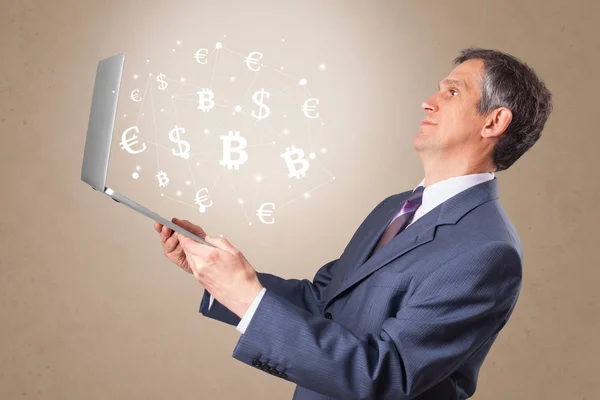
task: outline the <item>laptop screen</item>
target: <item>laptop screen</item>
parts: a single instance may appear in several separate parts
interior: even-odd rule
[[[112,138],[116,115],[120,85],[124,63],[124,52],[112,57],[101,60],[98,64],[94,87],[82,166],[81,179],[97,190],[104,191],[107,173]]]

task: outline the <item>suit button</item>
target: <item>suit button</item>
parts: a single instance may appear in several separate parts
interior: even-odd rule
[[[272,375],[278,376],[279,375],[279,371],[275,370],[277,369],[271,368],[267,371]]]
[[[330,319],[331,321],[332,317],[332,314],[328,312],[326,314],[325,312],[325,317],[326,319]]]
[[[254,359],[252,362],[252,365],[256,367],[258,367],[262,364],[261,363],[258,359]]]
[[[260,367],[260,369],[266,372],[270,372],[268,371],[272,368],[271,367],[265,364],[262,364]]]

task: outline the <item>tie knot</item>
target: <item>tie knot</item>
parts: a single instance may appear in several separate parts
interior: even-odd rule
[[[424,188],[425,190],[424,186],[418,186],[412,193],[407,200],[409,202],[414,205],[419,205],[422,203],[422,199]]]

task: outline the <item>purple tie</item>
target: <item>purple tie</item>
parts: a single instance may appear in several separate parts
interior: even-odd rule
[[[390,241],[408,225],[412,219],[417,208],[421,205],[424,188],[423,186],[418,186],[412,193],[408,199],[404,202],[398,214],[396,214],[395,218],[385,231],[372,253],[372,255],[387,244]]]

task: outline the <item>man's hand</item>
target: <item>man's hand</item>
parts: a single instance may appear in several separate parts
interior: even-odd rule
[[[186,271],[193,274],[196,278],[217,301],[241,318],[243,317],[253,301],[263,288],[254,269],[242,253],[224,238],[216,238],[210,237],[199,227],[187,221],[182,221],[174,218],[173,222],[207,241],[216,247],[206,246],[159,224],[155,222],[155,230],[161,234],[161,240],[167,258]]]
[[[171,229],[155,221],[154,226],[155,230],[159,233],[162,246],[163,247],[165,256],[172,262],[187,272],[191,274],[193,273],[179,242],[178,235]],[[186,220],[180,220],[174,217],[171,222],[195,234],[200,237],[202,237],[206,235],[203,229]]]

